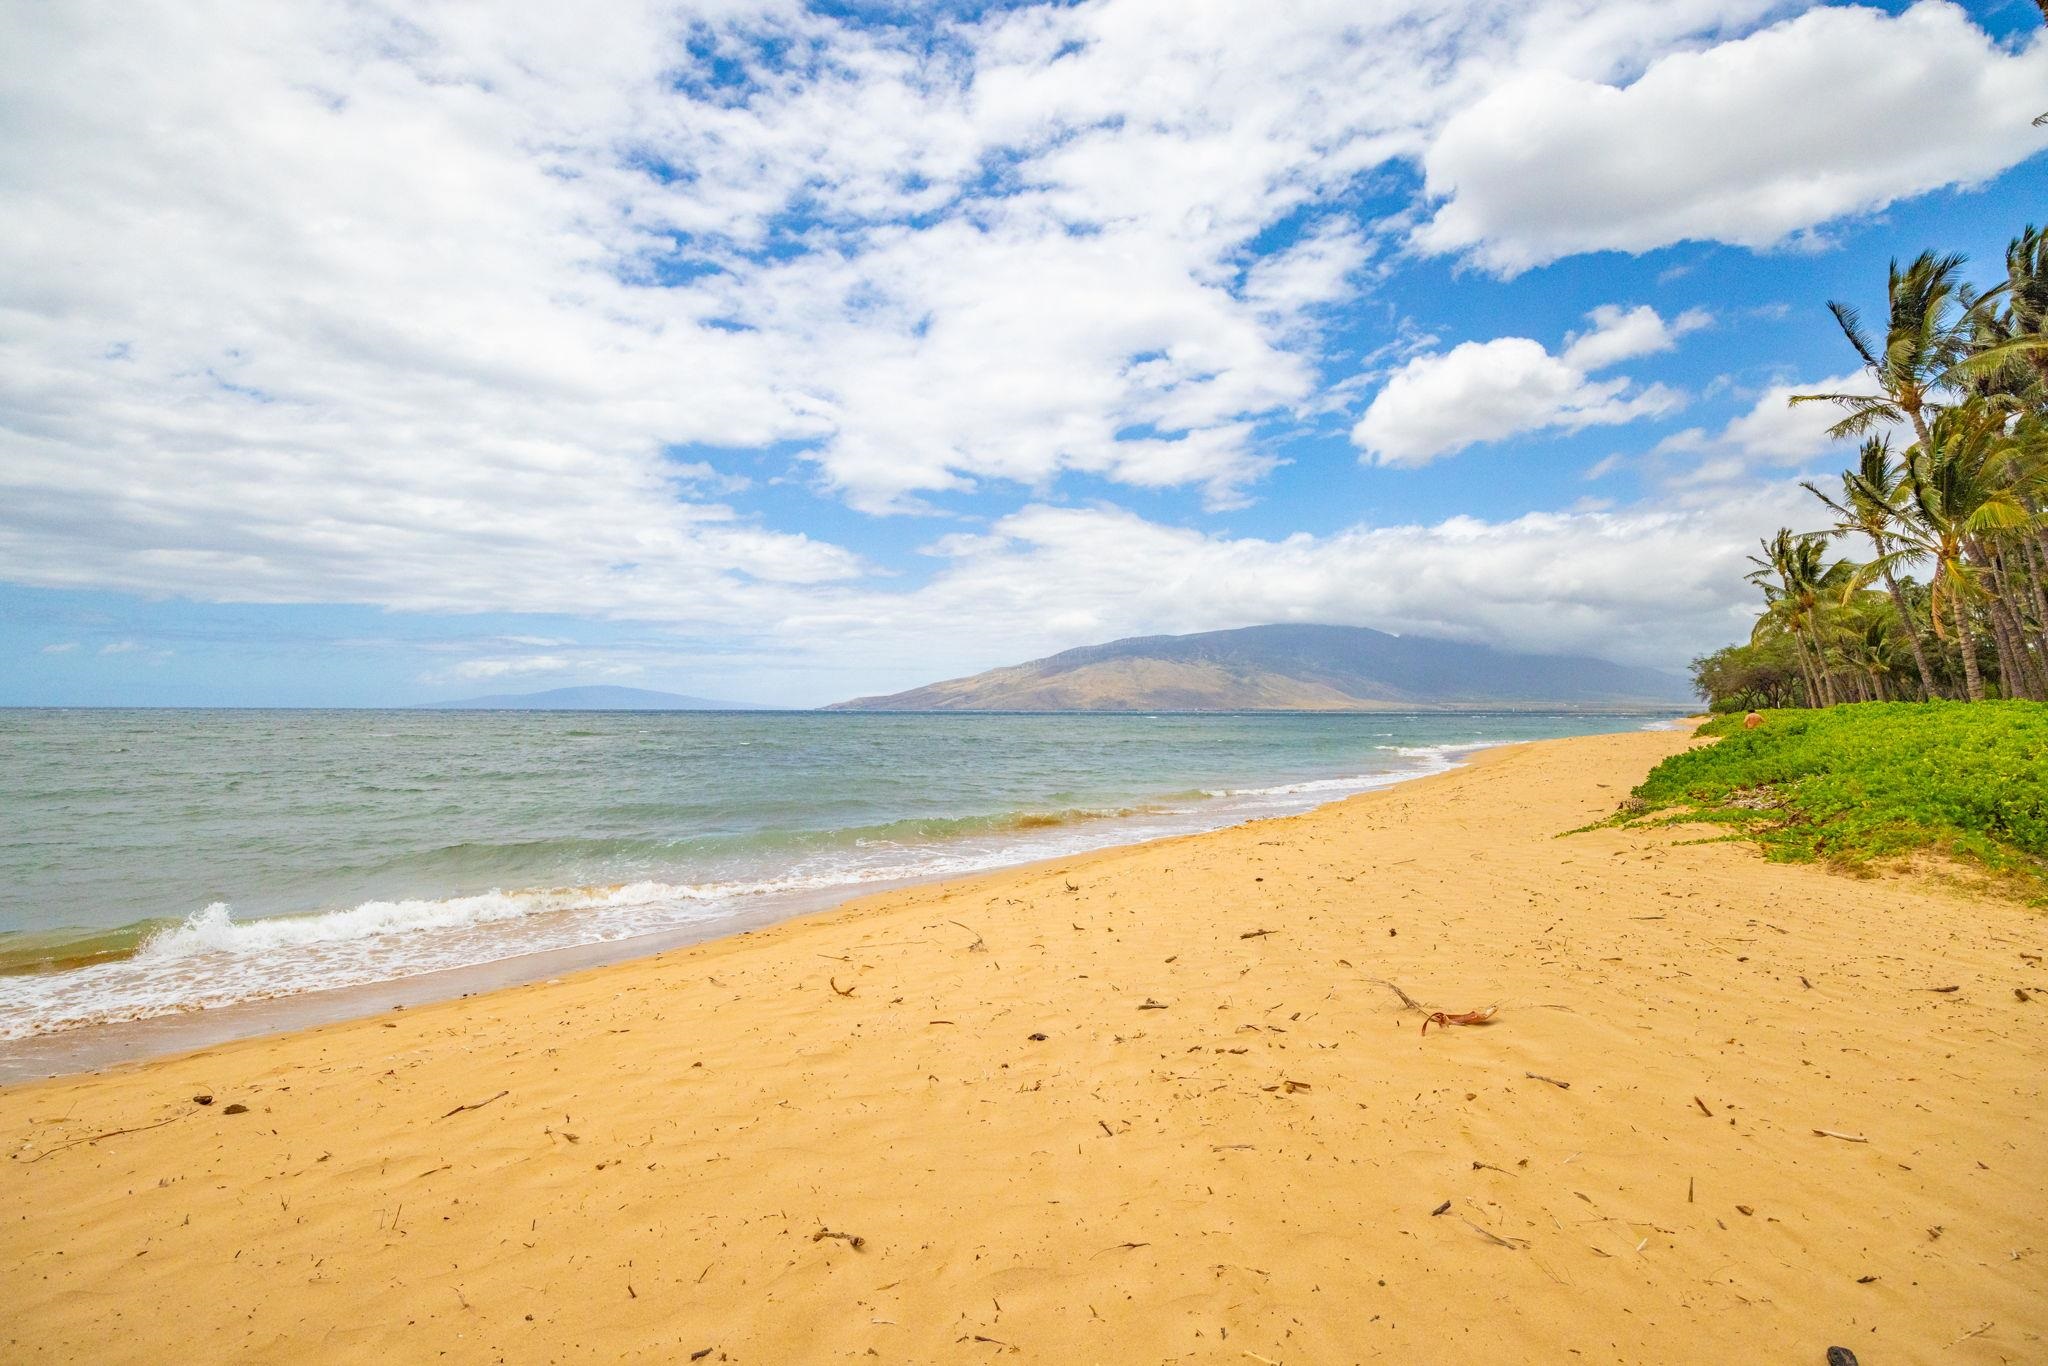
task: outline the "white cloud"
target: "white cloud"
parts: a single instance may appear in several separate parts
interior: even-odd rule
[[[484,658],[465,661],[441,672],[441,676],[459,680],[483,680],[567,672],[573,665],[569,658],[555,654],[510,658]]]
[[[1463,343],[1446,353],[1428,353],[1409,360],[1392,374],[1353,429],[1352,440],[1375,464],[1419,466],[1474,444],[1547,429],[1578,431],[1588,426],[1617,424],[1670,412],[1682,404],[1680,396],[1662,385],[1637,386],[1627,378],[1594,379],[1589,373],[1631,358],[1671,348],[1676,337],[1705,323],[1704,315],[1691,312],[1668,324],[1647,305],[1627,310],[1607,304],[1589,314],[1593,327],[1573,337],[1556,356],[1532,339],[1517,337]]]
[[[0,144],[0,257],[14,324],[0,350],[0,401],[22,437],[3,478],[14,515],[0,549],[35,582],[178,583],[205,594],[360,596],[404,560],[456,561],[447,578],[469,593],[515,578],[609,593],[612,561],[713,612],[739,578],[810,583],[859,571],[853,558],[824,545],[735,523],[711,499],[744,482],[732,469],[664,464],[664,448],[810,442],[826,483],[866,510],[916,507],[919,495],[1000,481],[1038,490],[1069,469],[1146,487],[1193,484],[1228,506],[1273,464],[1253,444],[1253,423],[1313,398],[1313,310],[1346,297],[1366,247],[1357,229],[1311,212],[1300,244],[1258,260],[1244,246],[1279,215],[1314,207],[1399,146],[1372,140],[1408,122],[1415,81],[1336,4],[1273,18],[1203,22],[1129,1],[1072,11],[1029,11],[941,29],[933,51],[777,4],[643,8],[579,28],[547,5],[507,6],[486,27],[454,7],[245,6],[232,23],[180,8],[8,10],[14,128]],[[686,38],[724,51],[755,83],[744,96],[675,86]],[[509,541],[488,569],[468,528],[491,528]],[[816,59],[763,66],[762,35]],[[105,570],[83,552],[114,513]],[[308,535],[295,507],[321,510]]]
[[[1350,296],[1368,249],[1339,199],[1379,164],[1422,153],[1432,129],[1500,76],[1532,63],[1600,79],[1670,44],[1750,20],[1762,0],[1434,3],[1172,6],[1133,0],[1003,11],[978,24],[938,24],[931,45],[766,1],[635,8],[588,27],[543,4],[499,6],[487,26],[459,7],[317,4],[229,8],[13,7],[4,18],[14,125],[0,144],[0,258],[12,313],[0,397],[24,441],[6,470],[17,534],[0,547],[37,582],[81,582],[88,525],[115,514],[108,584],[172,581],[257,595],[365,594],[373,560],[469,558],[463,523],[515,532],[495,574],[470,564],[450,576],[471,592],[513,573],[607,591],[593,526],[671,594],[717,602],[740,579],[813,582],[859,571],[833,548],[732,522],[712,501],[745,481],[733,468],[665,466],[664,448],[810,442],[826,483],[871,511],[995,481],[1040,490],[1069,469],[1146,487],[1193,484],[1228,506],[1269,469],[1255,426],[1317,405],[1315,311]],[[686,41],[745,72],[743,91],[698,88]],[[266,502],[322,508],[312,536],[265,524]],[[1261,258],[1255,237],[1288,216],[1304,226],[1299,243]],[[146,472],[164,459],[180,465],[176,490]],[[774,43],[799,59],[764,65]]]
[[[121,640],[102,645],[98,652],[101,656],[110,656],[140,652],[144,648],[141,644],[133,640]]]
[[[1791,404],[1791,397],[1802,394],[1875,394],[1875,383],[1865,370],[1802,383],[1769,385],[1750,411],[1731,420],[1720,434],[1720,441],[1747,456],[1786,465],[1801,463],[1838,446],[1841,440],[1830,435],[1828,429],[1841,420],[1845,412],[1833,404]]]
[[[1865,370],[1803,382],[1778,383],[1767,386],[1750,409],[1727,422],[1717,433],[1693,427],[1667,437],[1653,448],[1653,456],[1705,456],[1711,458],[1681,474],[1684,478],[1697,482],[1738,478],[1757,465],[1798,466],[1845,445],[1827,430],[1843,417],[1842,409],[1830,404],[1791,404],[1790,397],[1802,394],[1871,394],[1875,383]]]
[[[1569,366],[1585,372],[1598,371],[1625,360],[1671,350],[1679,337],[1709,325],[1712,317],[1701,309],[1688,310],[1668,323],[1651,307],[1641,305],[1629,310],[1610,304],[1596,307],[1588,315],[1594,327],[1570,337],[1561,358]]]
[[[554,654],[472,658],[425,675],[422,680],[433,683],[470,682],[517,679],[546,675],[572,676],[578,679],[625,677],[641,672],[640,664],[599,654],[583,653],[574,656]]]
[[[1657,57],[1627,86],[1552,68],[1515,72],[1443,124],[1424,158],[1428,193],[1444,202],[1414,236],[1424,251],[1464,253],[1491,269],[1509,274],[1579,252],[1607,249],[1639,252],[1684,240],[1715,240],[1764,249],[1845,215],[1868,212],[1938,187],[1978,183],[2048,146],[2031,121],[2048,86],[2048,43],[2035,33],[2015,52],[1998,47],[1957,4],[1924,0],[1896,17],[1872,8],[1823,6],[1738,40]]]
[[[44,654],[63,654],[76,651],[79,647],[79,642],[72,641],[43,645],[40,652]]]

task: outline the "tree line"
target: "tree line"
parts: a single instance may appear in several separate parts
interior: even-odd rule
[[[1828,306],[1871,381],[1872,393],[1798,394],[1791,403],[1829,403],[1843,412],[1830,435],[1860,441],[1856,461],[1832,487],[1805,480],[1828,520],[1813,531],[1781,530],[1762,542],[1748,579],[1762,590],[1766,604],[1749,641],[1694,660],[1694,683],[1717,709],[1827,705],[1878,700],[2019,698],[2048,702],[2048,235],[2031,225],[2008,245],[2004,279],[1980,292],[1963,277],[1964,257],[1927,252],[1906,266],[1891,263],[1882,329],[1873,333],[1854,308],[1836,301]],[[1836,553],[1845,539],[1868,558]]]

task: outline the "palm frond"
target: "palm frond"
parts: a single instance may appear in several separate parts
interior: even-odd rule
[[[1851,345],[1868,368],[1878,371],[1881,367],[1870,341],[1863,332],[1859,312],[1848,304],[1831,300],[1827,306]]]

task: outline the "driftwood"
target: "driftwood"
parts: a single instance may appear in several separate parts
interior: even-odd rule
[[[465,1111],[481,1109],[510,1093],[506,1090],[502,1090],[495,1095],[480,1102],[459,1105],[438,1118],[444,1119]]]
[[[68,1141],[50,1148],[29,1159],[29,1163],[34,1163],[63,1150],[84,1144],[91,1144],[110,1137],[142,1132],[162,1127],[188,1116],[183,1114],[148,1125],[118,1129]]]
[[[851,986],[844,989],[837,987],[836,976],[828,977],[828,981],[834,993],[842,997],[851,997],[854,993],[855,987]]]
[[[847,1242],[854,1250],[858,1251],[864,1249],[865,1241],[864,1237],[841,1232],[837,1232],[821,1227],[812,1237],[811,1241],[816,1242],[829,1238]]]

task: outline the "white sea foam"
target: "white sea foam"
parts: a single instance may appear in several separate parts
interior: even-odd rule
[[[1380,750],[1423,762],[1398,769],[1301,781],[1264,787],[1209,790],[1206,795],[1218,798],[1243,798],[1311,796],[1326,799],[1378,789],[1403,781],[1446,771],[1456,766],[1455,758],[1494,742],[1467,742],[1429,746],[1377,746]]]
[[[1395,751],[1404,757],[1422,760],[1426,766],[1433,768],[1455,767],[1465,757],[1479,750],[1490,747],[1500,742],[1490,741],[1472,741],[1425,746],[1400,747]]]
[[[141,944],[135,956],[138,961],[164,963],[213,955],[247,957],[293,948],[362,941],[440,930],[465,929],[497,922],[567,911],[643,906],[674,899],[701,900],[711,895],[701,889],[645,881],[613,886],[488,893],[447,898],[365,902],[349,909],[309,915],[269,917],[236,922],[227,903],[215,902],[177,926],[158,931]]]

